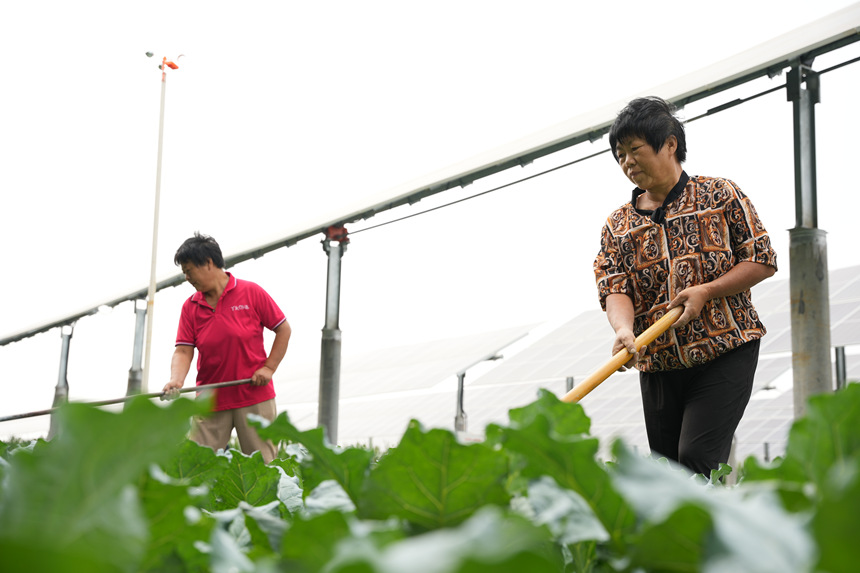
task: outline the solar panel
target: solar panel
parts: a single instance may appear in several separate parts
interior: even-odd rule
[[[791,335],[790,328],[785,328],[775,331],[767,326],[768,333],[762,340],[760,348],[760,355],[770,353],[780,353],[791,352],[792,348]]]
[[[375,351],[361,355],[344,355],[341,364],[340,395],[341,400],[357,397],[431,388],[443,381],[493,356],[526,335],[533,326],[521,326],[493,332],[433,341]],[[276,393],[290,403],[317,402],[319,389],[319,366],[290,367],[284,376],[276,380]]]
[[[777,379],[791,369],[791,356],[766,356],[760,356],[756,370],[756,374],[753,388],[753,392],[764,389],[772,388]]]
[[[830,297],[836,297],[840,300],[856,300],[860,299],[860,276],[857,272],[856,267],[848,267],[830,271],[828,275],[829,283]]]
[[[747,408],[735,434],[737,441],[736,446],[736,459],[741,460],[752,454],[760,458],[769,458],[784,455],[787,442],[788,431],[794,420],[793,391],[789,389],[762,390],[756,393]]]
[[[860,312],[855,312],[839,321],[836,325],[831,327],[831,345],[836,347],[841,346],[849,346],[857,344],[860,339]],[[860,307],[860,302],[857,306]]]
[[[485,385],[507,384],[530,380],[541,380],[564,379],[569,376],[584,376],[603,360],[607,358],[612,332],[602,312],[594,310],[583,313],[561,326],[503,364],[471,383],[470,387]]]

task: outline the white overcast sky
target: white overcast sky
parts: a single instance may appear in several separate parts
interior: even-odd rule
[[[852,4],[846,0],[791,1],[651,2],[478,1],[186,2],[83,2],[3,2],[0,6],[0,45],[4,66],[0,106],[0,241],[4,274],[0,286],[0,335],[8,335],[146,286],[149,280],[160,90],[158,59],[183,55],[167,80],[157,277],[176,274],[171,258],[179,244],[196,230],[215,236],[227,255],[284,236],[406,182],[709,65]],[[565,320],[597,306],[591,267],[605,215],[628,199],[630,186],[608,154],[538,179],[430,214],[355,235],[344,258],[341,324],[344,353],[534,323]],[[754,201],[779,250],[782,278],[788,277],[788,231],[794,225],[791,108],[782,91],[688,126],[688,173],[731,177]],[[827,230],[831,269],[860,263],[845,199],[856,195],[856,181],[844,175],[856,161],[849,136],[858,131],[856,103],[860,64],[824,76],[818,109],[820,226]],[[232,269],[237,276],[261,283],[284,309],[295,331],[284,367],[317,362],[324,315],[326,258],[316,238]],[[131,360],[134,316],[129,304],[110,313],[79,320],[72,340],[69,379],[73,399],[93,399],[123,396]],[[56,330],[0,349],[0,415],[50,406],[59,366],[60,333]],[[185,285],[159,294],[155,306],[151,390],[159,390],[167,378],[179,308],[192,289]],[[391,213],[400,216],[480,191],[605,148],[605,140],[575,148]],[[732,97],[743,97],[785,81],[777,77],[685,109],[687,118]],[[352,232],[386,219],[380,216],[348,226]],[[859,54],[855,45],[840,52],[837,61]]]

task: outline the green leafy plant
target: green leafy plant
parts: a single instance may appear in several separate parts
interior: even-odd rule
[[[252,421],[263,436],[281,443],[278,458],[269,464],[236,451],[215,452],[185,439],[189,418],[208,407],[183,398],[163,407],[144,400],[133,400],[121,414],[70,404],[59,412],[60,431],[53,441],[0,444],[0,568],[4,571],[194,572],[255,571],[421,573],[675,571],[853,571],[860,555],[853,533],[860,501],[860,385],[851,385],[835,394],[818,396],[809,401],[807,416],[793,424],[785,457],[765,466],[751,457],[744,463],[741,483],[727,487],[719,482],[732,469],[724,466],[710,476],[693,476],[672,464],[636,455],[619,442],[612,445],[613,462],[597,460],[598,440],[589,435],[590,422],[580,406],[561,403],[553,394],[543,391],[531,405],[511,410],[509,424],[488,426],[484,443],[461,443],[453,432],[410,423],[398,445],[382,454],[360,447],[338,448],[327,443],[321,429],[299,431],[284,412],[274,422]]]

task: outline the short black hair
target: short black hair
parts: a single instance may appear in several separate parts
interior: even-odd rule
[[[224,268],[224,259],[219,245],[215,239],[210,236],[195,232],[194,236],[184,241],[177,251],[174,257],[174,261],[175,265],[180,266],[186,263],[191,263],[197,266],[204,266],[210,259],[217,268]]]
[[[618,160],[616,145],[633,137],[641,137],[658,153],[670,136],[675,135],[677,142],[676,156],[680,164],[686,160],[686,143],[684,127],[680,120],[676,116],[677,108],[671,103],[655,96],[633,99],[617,116],[609,132],[610,149],[617,163]]]

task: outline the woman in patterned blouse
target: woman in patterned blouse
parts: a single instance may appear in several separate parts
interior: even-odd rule
[[[733,436],[751,394],[761,336],[766,332],[751,302],[750,287],[777,272],[776,254],[752,203],[734,182],[721,178],[687,175],[680,165],[686,160],[685,131],[671,104],[657,97],[632,100],[619,114],[610,130],[610,149],[629,180],[635,185],[630,201],[610,214],[602,231],[601,247],[594,264],[600,301],[616,334],[612,354],[625,347],[633,356],[626,366],[635,366],[639,371],[647,434],[652,452],[676,461],[695,472],[707,475],[728,459]],[[684,311],[673,327],[646,348],[635,348],[634,339],[670,309],[683,305]]]

